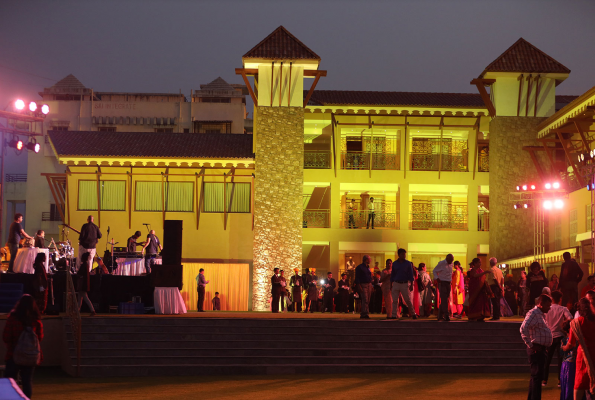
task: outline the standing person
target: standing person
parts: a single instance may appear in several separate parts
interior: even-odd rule
[[[213,311],[220,311],[221,309],[219,294],[219,292],[215,292],[215,296],[212,300]]]
[[[311,280],[312,280],[312,276],[310,274],[310,269],[306,267],[304,275],[302,277],[303,286],[304,298],[304,313],[307,313],[309,309],[308,292],[309,285]]]
[[[563,255],[564,262],[561,267],[559,283],[559,287],[563,294],[562,305],[566,306],[570,308],[578,301],[578,285],[583,277],[583,272],[581,268],[575,260],[571,259],[571,256],[569,252],[564,252]]]
[[[34,246],[37,248],[46,248],[45,243],[45,232],[42,230],[38,230],[35,237],[34,242]]]
[[[204,273],[204,269],[200,267],[199,273],[196,277],[197,287],[198,298],[197,303],[197,312],[204,312],[204,305],[205,291],[206,285],[210,282],[205,279]]]
[[[529,309],[535,307],[535,299],[542,294],[543,288],[548,286],[548,281],[543,270],[541,269],[541,265],[537,262],[533,262],[530,267],[531,272],[527,275],[528,297],[526,303]]]
[[[453,264],[454,258],[452,254],[448,254],[445,259],[439,262],[433,271],[434,277],[437,281],[440,299],[439,311],[437,320],[439,321],[443,320],[447,322],[450,321],[449,310],[449,299],[451,291],[451,284],[453,273]]]
[[[282,285],[282,281],[279,272],[279,268],[274,268],[274,273],[271,278],[272,288],[271,286],[272,296],[271,309],[272,313],[279,313],[279,304],[281,295]]]
[[[370,221],[371,223],[371,228],[374,229],[375,210],[374,199],[375,198],[371,197],[370,198],[368,202],[368,210],[367,225],[367,229],[369,229],[370,225]]]
[[[356,290],[358,294],[361,301],[361,306],[360,319],[369,319],[369,301],[371,293],[371,285],[372,279],[371,272],[369,267],[371,260],[369,255],[364,255],[362,263],[356,267],[355,274],[355,280]]]
[[[299,275],[299,268],[294,268],[294,276],[292,276],[290,280],[291,294],[292,292],[293,310],[295,312],[301,312],[302,304],[302,289],[304,285],[303,283],[302,276]]]
[[[318,278],[316,275],[316,269],[312,267],[310,278],[307,289],[306,310],[308,310],[308,305],[309,303],[309,308],[310,314],[318,310],[318,290],[317,288]]]
[[[88,297],[88,293],[91,289],[90,278],[90,271],[85,267],[89,261],[87,260],[92,257],[90,252],[86,252],[81,256],[81,261],[83,268],[79,268],[77,274],[78,278],[77,283],[77,287],[79,294],[79,312],[81,308],[84,299],[91,312],[90,316],[95,316],[96,314],[93,305]]]
[[[453,317],[459,319],[462,317],[463,309],[463,304],[465,300],[465,292],[463,271],[459,261],[454,261],[454,268],[453,272],[451,285],[452,289],[453,307]]]
[[[373,275],[372,286],[372,291],[370,303],[370,313],[382,314],[382,305],[383,295],[380,280],[382,275],[380,271],[375,271]]]
[[[354,285],[355,277],[355,271],[356,265],[351,256],[350,256],[347,262],[346,263],[346,272],[348,275],[348,279],[350,286]]]
[[[588,292],[594,290],[595,290],[595,275],[592,275],[588,277],[588,281],[587,285],[584,286],[581,291],[580,298],[586,297]]]
[[[284,270],[280,270],[281,287],[281,295],[280,299],[281,307],[281,312],[285,312],[286,306],[286,300],[288,297],[287,286],[287,282],[285,277],[284,276]]]
[[[467,315],[469,321],[484,322],[485,319],[491,315],[490,302],[491,290],[487,282],[486,274],[490,274],[492,270],[483,271],[481,268],[481,260],[478,258],[474,258],[470,264],[471,269],[467,273],[469,280],[469,307]]]
[[[386,311],[387,319],[391,317],[392,313],[392,303],[391,282],[392,262],[391,258],[386,260],[385,268],[382,272],[379,282],[380,282],[382,294],[384,301]]]
[[[127,253],[136,253],[137,249],[135,248],[138,246],[144,246],[145,243],[142,242],[140,243],[137,242],[138,238],[142,235],[141,231],[136,231],[134,235],[133,235],[127,239]]]
[[[556,274],[552,274],[550,281],[548,285],[550,289],[551,292],[553,292],[557,290],[559,290],[559,279],[557,275]]]
[[[147,236],[147,239],[143,247],[142,251],[145,251],[145,269],[147,275],[151,273],[151,266],[154,259],[156,258],[159,251],[164,251],[160,243],[159,238],[155,234],[155,230],[151,230]]]
[[[45,270],[46,254],[44,253],[38,253],[36,256],[33,267],[34,267],[34,275],[33,282],[34,292],[34,296],[39,312],[43,315],[45,311],[47,305],[48,291],[48,279],[46,269]]]
[[[517,284],[518,291],[518,295],[519,315],[521,316],[525,316],[526,312],[528,292],[527,275],[525,271],[521,271],[520,278]]]
[[[487,275],[487,280],[491,290],[494,295],[491,299],[493,310],[493,315],[490,320],[494,321],[498,321],[501,316],[500,305],[500,300],[503,296],[503,288],[504,280],[502,271],[498,268],[497,263],[497,259],[493,257],[489,260],[490,265],[490,269],[491,273]]]
[[[574,388],[576,369],[576,353],[577,349],[576,346],[568,346],[571,320],[567,320],[563,325],[564,336],[561,343],[562,347],[561,346],[562,354],[561,356],[562,360],[562,365],[560,375],[560,387],[561,389],[560,400],[574,400]]]
[[[347,280],[347,273],[341,274],[341,279],[338,283],[338,306],[337,308],[339,313],[348,313],[349,291],[349,283]]]
[[[518,315],[517,292],[517,286],[513,279],[513,275],[509,274],[506,281],[504,285],[504,297],[506,301],[509,305],[513,314],[514,315]]]
[[[432,281],[429,275],[426,270],[426,263],[420,263],[418,267],[418,278],[425,289],[420,291],[420,301],[421,305],[420,310],[424,317],[429,317],[432,313],[432,302],[433,300]]]
[[[21,224],[23,220],[23,215],[17,212],[14,216],[14,220],[11,224],[9,230],[9,234],[8,238],[7,243],[10,253],[10,259],[9,263],[8,272],[14,272],[14,262],[16,258],[20,242],[22,238],[32,238],[24,230]]]
[[[390,319],[397,319],[398,311],[398,304],[399,294],[403,297],[405,303],[409,310],[412,319],[417,319],[417,315],[413,306],[412,300],[413,284],[414,279],[412,263],[406,259],[406,250],[401,248],[397,251],[398,259],[393,262],[391,274],[392,290],[392,297],[393,301],[392,308],[392,314]]]
[[[485,206],[483,202],[479,202],[478,207],[478,230],[481,231],[488,230],[488,218],[487,214],[489,214],[489,211]]]
[[[322,314],[326,311],[330,311],[330,313],[334,313],[334,306],[333,302],[334,296],[334,290],[336,287],[336,282],[332,276],[332,272],[329,271],[327,274],[327,278],[323,286],[324,288],[323,297]]]
[[[19,365],[15,362],[14,357],[15,349],[23,331],[30,329],[34,332],[39,342],[43,340],[44,334],[41,320],[41,316],[33,298],[25,293],[21,298],[7,318],[3,333],[3,340],[6,345],[5,363],[6,367],[4,375],[5,378],[12,378],[16,381],[20,372],[20,374],[23,392],[28,398],[32,398],[32,381],[34,372],[36,365],[30,366]],[[43,361],[43,354],[40,346],[37,366]]]
[[[91,272],[93,260],[96,254],[96,246],[98,241],[102,236],[101,232],[98,226],[94,224],[94,216],[89,215],[86,223],[82,225],[79,235],[79,245],[77,261],[77,268],[80,268],[82,260],[82,255],[86,253],[91,253],[87,260],[87,266],[89,271]]]
[[[595,314],[593,311],[593,305],[588,298],[582,298],[579,302],[579,318],[575,319],[571,322],[571,329],[567,346],[569,347],[578,346],[576,361],[576,371],[574,387],[574,399],[582,399],[586,391],[590,392],[591,396],[595,393],[595,372],[594,368],[595,348]],[[562,350],[567,350],[567,347]]]
[[[545,315],[549,312],[552,302],[551,298],[546,295],[540,295],[538,304],[528,312],[521,326],[520,330],[521,336],[527,347],[527,353],[531,367],[531,376],[529,388],[528,400],[541,400],[542,383],[544,375],[544,370],[546,358],[546,349],[552,345],[552,333],[545,321]]]
[[[348,229],[355,229],[357,228],[354,217],[355,205],[355,199],[351,199],[351,201],[348,205]]]
[[[560,352],[561,342],[565,335],[562,328],[564,323],[568,320],[572,319],[572,316],[567,308],[560,305],[562,297],[562,293],[559,291],[554,291],[552,294],[552,305],[549,311],[545,316],[545,320],[552,333],[553,340],[552,345],[548,347],[546,354],[546,359],[545,363],[544,376],[542,385],[547,386],[550,366],[554,354],[558,353],[558,387],[560,384],[561,362]]]

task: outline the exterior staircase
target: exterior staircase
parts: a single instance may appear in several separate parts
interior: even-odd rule
[[[478,323],[458,322],[442,323],[431,321],[328,320],[324,319],[241,319],[139,316],[135,317],[104,317],[82,318],[81,375],[89,377],[112,376],[238,375],[285,374],[305,373],[313,374],[378,373],[529,373],[529,368],[524,344],[520,338],[518,322]],[[72,368],[64,368],[70,373],[76,370],[76,350],[70,326],[66,321],[65,331]]]

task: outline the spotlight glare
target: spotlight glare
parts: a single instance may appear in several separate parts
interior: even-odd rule
[[[43,106],[42,104],[41,110],[44,115],[47,115],[48,114],[50,110],[49,105],[45,104]]]
[[[536,186],[532,184],[531,187],[530,185],[531,190],[535,190],[536,188]]]
[[[35,153],[39,153],[40,149],[40,145],[39,143],[35,143],[34,150]]]
[[[23,110],[25,106],[25,104],[23,100],[19,99],[15,101],[15,108],[18,110]]]
[[[553,188],[555,189],[559,189],[560,187],[560,183],[558,182],[554,182],[553,184]]]
[[[553,188],[552,187],[551,183],[546,183],[545,185],[545,189],[549,190],[549,189]]]
[[[516,190],[519,191],[520,191],[521,187],[520,186],[516,186]]]
[[[33,102],[30,102],[29,106],[29,110],[32,112],[35,112],[37,109],[37,103]]]
[[[551,210],[553,206],[553,205],[551,200],[545,200],[543,203],[543,208],[547,210]]]
[[[554,202],[554,207],[557,209],[562,209],[564,205],[564,202],[560,199],[556,199]]]
[[[527,189],[527,185],[523,185],[522,188],[525,192]]]
[[[528,207],[529,209],[529,205],[526,203],[524,203],[523,206],[523,208],[527,209]]]
[[[18,150],[22,150],[24,145],[23,142],[24,141],[18,140],[16,144],[16,149]]]

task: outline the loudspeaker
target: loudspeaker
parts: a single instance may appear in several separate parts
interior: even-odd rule
[[[153,287],[177,287],[182,291],[183,285],[183,265],[158,265],[154,264],[152,267],[151,276],[151,282]]]
[[[164,224],[164,233],[163,242],[162,261],[163,265],[181,265],[182,253],[182,232],[183,220],[166,220]]]

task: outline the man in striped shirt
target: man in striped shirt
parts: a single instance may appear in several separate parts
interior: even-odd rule
[[[538,299],[538,304],[531,310],[527,313],[524,321],[521,326],[520,331],[523,340],[527,346],[527,352],[531,369],[531,376],[529,390],[528,400],[534,400],[541,399],[541,386],[544,376],[544,370],[546,358],[546,351],[548,347],[552,345],[553,340],[552,333],[545,320],[545,316],[551,308],[552,300],[548,295],[541,294]]]

